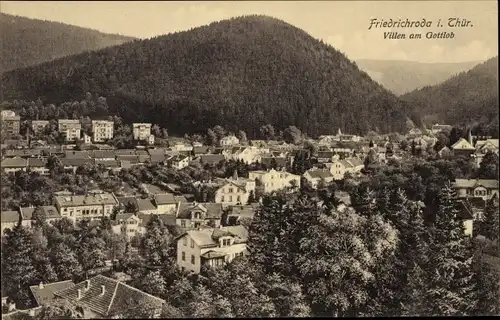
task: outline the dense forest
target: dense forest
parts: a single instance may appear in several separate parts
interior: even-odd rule
[[[219,124],[232,131],[239,129],[246,131],[249,138],[256,136],[261,126],[270,123],[280,130],[290,126],[297,126],[311,136],[332,133],[338,128],[350,133],[362,134],[370,130],[382,132],[405,130],[409,106],[379,85],[337,50],[299,29],[280,20],[263,16],[246,16],[214,23],[194,29],[81,54],[10,72],[4,74],[2,84],[3,99],[41,99],[52,104],[83,98],[88,91],[95,96],[106,96],[111,110],[127,122],[148,121],[167,128],[173,133],[191,133],[204,132],[209,128]]]
[[[499,111],[498,94],[498,57],[494,57],[466,72],[463,72],[436,86],[429,86],[409,93],[402,96],[402,98],[415,107],[426,123],[435,122],[453,124],[470,123],[488,123],[492,121],[498,122]]]
[[[91,50],[95,50],[123,43],[135,39],[119,35],[106,34],[93,30],[55,22],[32,19],[0,13],[0,21],[1,39],[0,54],[2,58],[0,62],[0,72],[21,68],[45,62],[54,59]]]

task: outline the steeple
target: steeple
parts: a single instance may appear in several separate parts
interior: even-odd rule
[[[473,142],[471,130],[470,128],[468,131],[468,141],[473,147]]]
[[[337,133],[337,137],[338,136],[342,135],[341,129],[339,128]]]

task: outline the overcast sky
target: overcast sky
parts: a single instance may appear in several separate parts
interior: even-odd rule
[[[426,62],[452,62],[485,60],[498,54],[498,13],[497,0],[488,1],[315,1],[293,2],[278,1],[210,2],[124,2],[44,1],[2,1],[0,7],[1,12],[39,19],[55,21],[99,30],[106,33],[115,33],[142,38],[147,38],[172,32],[185,30],[215,21],[248,14],[263,14],[282,19],[304,30],[316,38],[322,39],[347,55],[350,59],[365,59],[406,60]],[[436,24],[438,19],[445,21],[453,17],[472,20],[473,28],[431,28],[424,31],[453,31],[455,35],[454,39],[421,40],[383,40],[383,34],[391,29],[368,30],[370,18],[386,19],[430,19]],[[413,29],[418,32],[424,29]]]

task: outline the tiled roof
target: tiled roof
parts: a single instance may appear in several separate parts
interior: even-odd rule
[[[183,195],[181,196],[174,196],[176,203],[180,203],[178,202],[183,203],[188,202],[187,198]]]
[[[28,162],[27,159],[15,157],[16,158],[6,158],[2,160],[1,164],[1,168],[22,168],[27,167]]]
[[[61,217],[59,213],[55,207],[53,206],[40,206],[41,210],[45,213],[47,219],[56,219]],[[34,207],[23,207],[25,208],[20,208],[20,210],[23,220],[31,220],[34,212],[36,208]]]
[[[5,153],[5,157],[26,157],[37,156],[41,155],[42,150],[36,149],[17,149],[15,150],[6,150]]]
[[[65,151],[64,153],[66,158],[79,159],[86,159],[90,158],[90,153],[87,151]]]
[[[219,245],[213,238],[219,238],[222,234],[226,235],[230,235],[235,237],[235,242],[240,243],[245,243],[248,238],[248,231],[242,226],[231,226],[233,227],[209,228],[205,228],[198,230],[192,230],[186,232],[195,242],[198,246],[203,247],[213,247]]]
[[[91,164],[91,165],[95,163],[95,160],[90,158],[89,159],[75,158],[62,158],[60,159],[63,166],[74,167],[83,166],[86,164]]]
[[[109,205],[118,204],[113,195],[109,193],[102,193],[104,194],[86,195],[60,196],[56,196],[56,200],[59,202],[62,207],[76,206],[89,205]]]
[[[202,154],[206,154],[210,152],[210,147],[206,146],[199,146],[197,147],[193,147],[193,152],[195,155]]]
[[[156,208],[151,199],[137,199],[137,204],[139,212],[140,211],[147,211],[156,210]]]
[[[191,213],[197,208],[206,213],[206,219],[220,219],[223,212],[222,204],[210,203],[184,203],[180,203],[177,218],[184,219],[191,219]]]
[[[93,158],[98,159],[115,159],[115,153],[111,150],[94,150],[91,155]]]
[[[204,164],[217,164],[221,161],[224,161],[225,159],[226,158],[222,155],[218,154],[214,154],[212,155],[200,155],[200,162]]]
[[[455,187],[460,188],[474,188],[477,186],[482,186],[489,189],[498,189],[499,187],[499,181],[494,179],[456,179],[454,185]]]
[[[151,155],[150,158],[151,163],[159,163],[164,162],[166,158],[164,154],[153,154],[155,155]]]
[[[155,193],[154,198],[156,205],[171,204],[175,204],[177,203],[175,198],[173,194],[167,193],[163,194],[156,194]]]
[[[323,178],[324,179],[333,177],[330,171],[326,170],[317,169],[315,170],[311,170],[307,171],[311,177],[311,178],[316,179],[316,178],[319,179]]]
[[[317,154],[317,158],[329,158],[333,157],[334,153],[335,152],[329,151],[319,151]]]
[[[248,205],[244,206],[233,206],[231,207],[229,212],[229,216],[235,216],[243,218],[253,218],[255,214],[257,207],[258,206],[251,205]]]
[[[118,168],[120,167],[120,163],[116,160],[112,160],[96,159],[95,161],[95,165],[99,165],[100,164],[106,167],[107,168]]]
[[[153,156],[153,155],[157,156],[160,155],[164,156],[166,151],[166,149],[164,148],[158,148],[154,149],[148,149],[148,151],[149,155]]]
[[[46,284],[43,284],[43,288],[39,285],[30,286],[30,289],[38,305],[41,306],[54,300],[57,297],[53,294],[55,292],[69,288],[75,285],[72,280],[63,281]]]
[[[138,163],[139,161],[139,156],[135,155],[117,155],[116,158],[116,160],[121,161],[128,161],[132,164]]]
[[[47,158],[29,158],[28,161],[28,166],[31,167],[45,167],[47,163]]]
[[[161,306],[165,301],[157,297],[151,295],[113,279],[99,275],[77,284],[72,287],[56,292],[55,295],[74,302],[87,308],[103,316],[113,315],[124,311],[132,303],[136,304],[145,303]],[[78,290],[80,288],[81,298],[78,300]],[[104,287],[104,293],[101,292]],[[88,283],[88,290],[86,287]]]
[[[287,159],[283,157],[261,157],[261,164],[262,164],[269,167],[270,166],[271,166],[273,162],[273,158],[276,162],[277,166],[281,167],[285,167],[287,163]]]
[[[17,211],[2,211],[0,212],[1,218],[1,223],[15,223],[19,221],[20,213]]]
[[[136,150],[134,149],[116,149],[118,150],[114,150],[115,155],[136,155]]]
[[[164,225],[176,225],[176,219],[175,215],[171,214],[157,214],[158,218],[162,221]],[[153,214],[147,214],[139,213],[138,216],[142,221],[142,225],[146,225],[153,216]]]

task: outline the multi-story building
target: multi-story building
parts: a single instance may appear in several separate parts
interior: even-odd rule
[[[114,125],[113,121],[99,120],[92,120],[92,125],[93,141],[96,142],[103,142],[109,139],[113,138],[114,129]]]
[[[480,198],[486,201],[499,196],[499,181],[494,179],[456,179],[453,186],[456,191],[459,198]]]
[[[188,231],[177,240],[177,265],[184,270],[199,273],[202,265],[207,264],[213,267],[218,267],[230,262],[236,257],[245,255],[247,248],[248,231],[242,226],[231,226],[233,227],[205,228]]]
[[[133,213],[120,213],[122,214],[117,214],[114,221],[112,221],[112,231],[117,234],[121,234],[126,237],[127,241],[131,241],[134,236],[142,235],[145,231],[142,221],[138,216]]]
[[[133,136],[134,140],[138,140],[149,141],[151,134],[151,127],[152,127],[151,123],[133,123]]]
[[[215,193],[215,203],[220,203],[224,206],[247,204],[251,193],[255,193],[255,180],[238,178],[237,176],[230,179],[226,179],[218,188]]]
[[[49,126],[50,122],[47,120],[33,120],[31,123],[31,127],[33,134],[37,134],[41,133]]]
[[[364,167],[364,162],[357,158],[351,158],[349,159],[340,160],[333,162],[330,166],[330,171],[333,176],[334,180],[343,180],[346,172],[348,172],[354,175],[358,174]]]
[[[180,203],[177,211],[176,218],[176,224],[181,227],[185,230],[196,229],[202,226],[208,226],[216,228],[220,226],[221,218],[223,213],[223,209],[221,204],[209,203],[198,203],[195,202],[191,203]]]
[[[74,141],[81,138],[81,124],[79,120],[65,119],[59,119],[58,122],[58,131],[63,134],[65,134],[66,140],[67,141]]]
[[[236,136],[232,135],[228,135],[230,136],[226,136],[221,139],[220,140],[219,142],[220,146],[231,146],[239,144],[239,140]]]
[[[279,171],[272,169],[267,171],[253,171],[249,172],[249,179],[256,180],[256,187],[258,190],[260,186],[263,193],[268,193],[280,190],[287,188],[300,188],[300,181],[301,177],[297,175],[292,174],[283,170]]]
[[[303,176],[308,182],[311,186],[311,187],[315,189],[319,186],[320,182],[327,184],[331,183],[334,179],[334,178],[332,174],[329,170],[323,169],[313,169],[306,171],[303,175]]]
[[[118,201],[113,193],[97,193],[93,194],[64,196],[56,196],[54,199],[54,204],[61,216],[74,221],[74,222],[85,219],[100,219],[103,217],[109,217],[115,208],[119,206]]]
[[[1,112],[2,130],[2,134],[4,133],[8,135],[15,135],[19,134],[20,128],[20,116],[16,115],[15,111],[9,110],[3,110]]]

